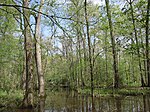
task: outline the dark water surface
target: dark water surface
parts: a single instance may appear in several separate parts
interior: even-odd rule
[[[13,112],[150,112],[150,96],[131,96],[113,97],[93,97],[93,98],[87,95],[80,95],[73,91],[63,90],[59,91],[51,91],[47,92],[47,97],[45,103],[42,99],[39,103],[40,107],[39,105],[35,110],[23,110],[15,109]],[[5,112],[7,112],[6,110]],[[13,111],[9,111],[11,112]]]
[[[52,92],[48,93],[48,96],[46,100],[45,111],[46,112],[150,112],[150,96],[131,96],[113,97],[92,97],[85,95],[79,95],[72,91],[73,92],[66,91],[62,91],[60,92]]]

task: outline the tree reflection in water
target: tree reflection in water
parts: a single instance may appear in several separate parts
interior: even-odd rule
[[[117,112],[126,112],[130,111],[135,112],[141,112],[139,111],[146,112],[150,112],[150,105],[149,107],[150,101],[150,96],[129,96],[111,97],[93,97],[86,95],[81,95],[71,91],[66,95],[66,92],[62,91],[60,92],[53,92],[55,93],[50,92],[49,95],[46,100],[46,109],[50,111],[48,112],[108,112],[112,111]]]
[[[40,99],[38,104],[40,104],[34,110],[22,109],[6,109],[1,112],[150,112],[150,95],[148,96],[127,96],[109,97],[93,97],[83,94],[85,95],[77,94],[76,92],[72,91],[56,91],[54,92],[51,91],[47,92],[47,97],[45,102],[45,99]]]
[[[41,98],[39,101],[38,110],[38,112],[45,112],[45,98]]]

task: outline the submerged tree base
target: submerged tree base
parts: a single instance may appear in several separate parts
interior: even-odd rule
[[[44,104],[46,97],[46,96],[41,98],[41,97],[36,96],[34,105],[24,105],[23,102],[23,92],[22,90],[8,91],[9,92],[1,90],[0,91],[0,112],[4,110],[8,110],[12,108],[12,109],[16,109],[23,110],[21,109],[26,110],[33,110],[39,106],[40,105],[40,108],[45,107],[43,106],[41,106],[41,104],[44,105]]]

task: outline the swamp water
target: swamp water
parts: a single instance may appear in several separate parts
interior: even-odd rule
[[[65,90],[60,90],[62,91],[47,91],[47,97],[45,103],[42,99],[39,103],[39,107],[38,107],[34,110],[21,110],[17,109],[13,110],[13,109],[5,111],[3,112],[150,112],[150,96],[131,96],[113,97],[93,97],[93,98],[87,95],[82,95],[75,93],[77,92]]]

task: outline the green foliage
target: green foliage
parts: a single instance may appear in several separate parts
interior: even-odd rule
[[[22,51],[19,50],[21,50],[21,46],[19,45],[19,41],[16,37],[16,39],[12,36],[7,36],[3,37],[0,37],[0,66],[1,74],[4,74],[0,76],[1,84],[0,82],[0,87],[7,90],[14,89],[18,87],[19,87],[20,74],[22,71]]]
[[[134,95],[132,96],[137,95],[146,95],[150,93],[149,89],[137,88],[130,88],[132,89],[128,88],[130,89],[123,89],[117,90],[117,94],[126,95]]]
[[[84,6],[83,1],[76,1],[72,0],[68,6],[68,4],[64,4],[63,11],[62,15],[67,16],[65,15],[72,16],[72,21],[65,22],[67,21],[65,19],[63,24],[59,23],[60,25],[69,30],[65,30],[68,35],[62,36],[57,38],[59,45],[55,47],[51,47],[51,50],[55,52],[58,47],[61,52],[57,54],[54,53],[54,56],[49,56],[50,60],[48,62],[48,69],[46,75],[46,81],[50,80],[56,84],[63,81],[69,82],[73,85],[80,86],[82,82],[81,77],[81,70],[86,87],[90,87],[90,84],[88,52],[86,32],[84,31],[85,27],[84,14],[84,10],[82,7]],[[141,82],[140,83],[141,78],[138,66],[137,49],[139,46],[141,50],[141,54],[142,56],[142,51],[144,44],[140,41],[142,41],[143,31],[140,37],[140,31],[138,31],[139,35],[139,41],[141,42],[137,47],[137,45],[133,36],[134,34],[132,22],[131,17],[131,11],[128,5],[122,8],[117,4],[111,4],[112,19],[114,30],[114,35],[116,38],[116,42],[118,58],[119,69],[119,73],[121,86],[140,86]],[[88,4],[88,11],[89,27],[92,44],[92,48],[95,47],[93,55],[94,64],[93,68],[94,78],[94,83],[95,87],[112,87],[114,84],[114,79],[113,81],[114,76],[112,63],[113,63],[111,47],[111,41],[109,33],[109,27],[106,12],[106,7],[102,6],[98,7],[98,5]],[[144,6],[147,4],[141,0],[137,2],[133,2],[135,11],[134,16],[138,18],[135,21],[138,29],[142,28],[143,21],[138,21],[139,19],[143,19],[145,11]],[[83,40],[85,37],[85,48],[83,48]],[[142,61],[141,65],[144,70],[144,65]],[[65,47],[64,49],[60,47],[61,45]],[[87,55],[85,60],[84,53]],[[139,13],[140,11],[144,11],[144,13]],[[79,52],[81,53],[81,57],[79,57]],[[94,45],[93,39],[96,40]],[[50,40],[55,42],[55,39]],[[143,56],[140,58],[144,60]],[[80,51],[79,48],[79,43],[80,44]],[[72,51],[70,50],[72,46]],[[66,56],[64,54],[67,52]],[[144,74],[144,71],[141,72]]]
[[[1,7],[0,10],[0,47],[0,80],[1,80],[0,84],[0,88],[7,91],[7,92],[16,89],[18,89],[20,85],[20,75],[22,71],[23,57],[23,49],[21,37],[19,37],[18,26],[18,25],[14,17],[16,17],[16,19],[19,15],[18,11],[14,10],[16,9],[12,7]],[[9,4],[15,4],[10,0],[6,0],[8,1],[3,1],[0,3]]]
[[[146,95],[150,94],[149,88],[142,88],[138,87],[140,88],[134,87],[130,88],[122,88],[118,89],[110,88],[98,88],[94,90],[94,96],[99,97],[100,96],[104,97],[115,96],[113,97],[120,96],[124,96],[122,95],[129,96],[127,95],[132,96],[142,95]],[[90,88],[85,88],[87,89],[78,89],[78,93],[83,94],[90,94]]]
[[[85,28],[86,24],[85,22],[84,1],[82,0],[72,0],[68,3],[67,1],[63,3],[56,0],[46,0],[43,12],[51,17],[51,19],[43,16],[42,18],[43,22],[41,23],[43,27],[41,39],[44,42],[41,44],[42,50],[42,60],[46,83],[47,87],[51,84],[52,85],[62,85],[69,84],[74,87],[77,87],[78,91],[82,93],[89,93],[91,89],[86,89],[82,91],[80,88],[83,82],[85,87],[86,88],[91,86],[90,81],[89,60],[87,36]],[[135,21],[138,37],[139,44],[136,43],[134,37],[134,31],[132,23],[131,12],[130,6],[128,4],[123,7],[121,7],[117,4],[112,3],[110,8],[112,13],[112,21],[114,29],[113,33],[116,39],[116,49],[118,56],[119,74],[120,78],[121,86],[141,86],[141,78],[138,63],[137,48],[140,47],[140,56],[141,62],[142,72],[145,82],[147,77],[145,74],[146,70],[145,65],[145,30],[146,0],[140,0],[138,1],[133,1],[133,6]],[[21,35],[22,32],[20,26],[23,26],[23,22],[20,17],[20,13],[16,9],[12,7],[0,7],[0,81],[0,88],[7,92],[1,93],[3,97],[4,96],[11,91],[18,89],[20,85],[20,80],[23,73],[24,55],[24,44]],[[112,63],[113,63],[112,54],[112,50],[109,25],[106,12],[106,8],[104,5],[98,6],[88,2],[87,7],[90,37],[91,39],[92,54],[94,81],[94,87],[98,88],[101,87],[109,88],[113,87],[114,83],[114,75]],[[95,92],[97,94],[113,94],[114,91],[105,89],[96,89]],[[130,90],[123,90],[115,92],[119,94],[136,94],[136,92],[142,94],[140,91]],[[32,1],[31,8],[36,9],[40,6],[36,1]],[[1,3],[10,4],[15,4],[10,0],[2,0]],[[34,29],[30,23],[31,27],[31,32],[32,30],[34,34]],[[44,30],[46,25],[46,29],[50,29],[50,31]],[[35,23],[34,22],[31,18],[31,22]],[[22,22],[21,24],[18,22]],[[33,51],[34,53],[34,46]]]
[[[23,91],[19,90],[15,90],[11,91],[8,92],[0,89],[0,106],[3,107],[16,107],[20,106],[20,104],[23,98]],[[3,109],[2,107],[1,109]]]

